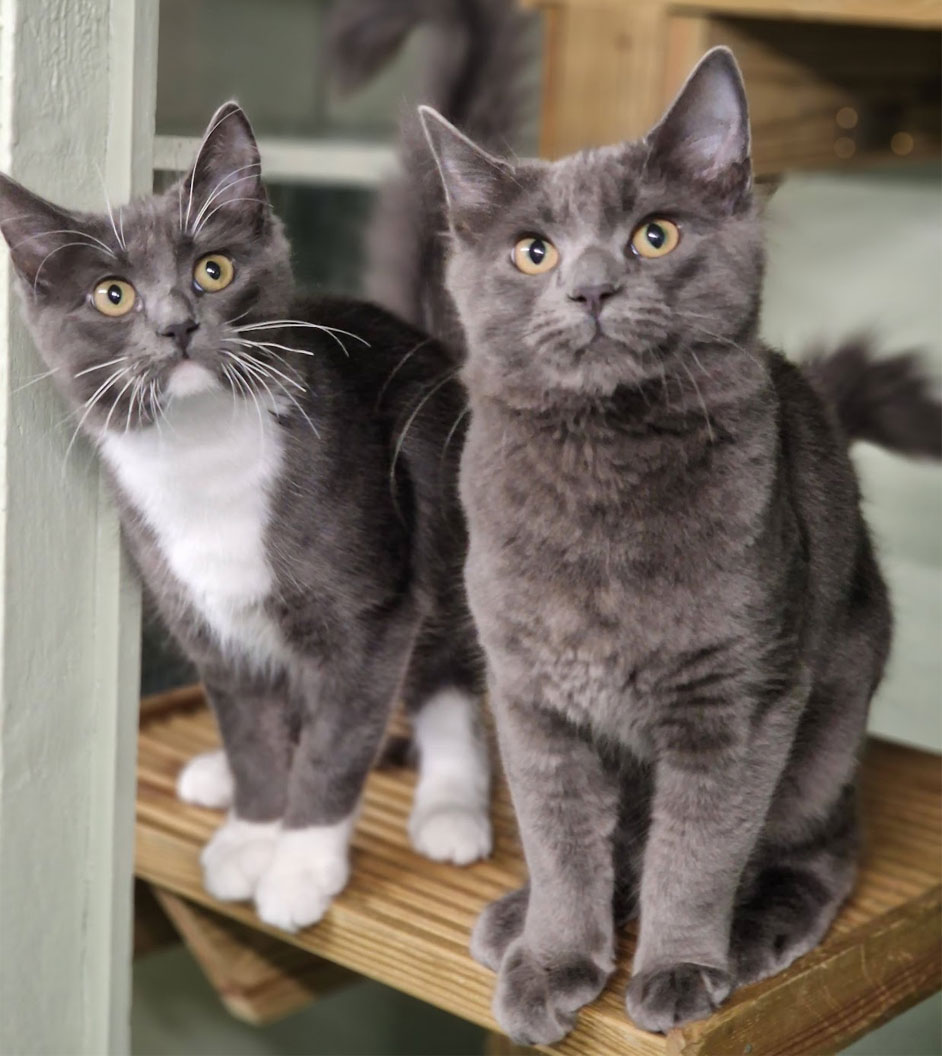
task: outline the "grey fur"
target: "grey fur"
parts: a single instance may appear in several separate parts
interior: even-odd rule
[[[198,668],[214,707],[235,779],[235,810],[252,822],[282,818],[286,829],[332,823],[351,814],[378,749],[397,693],[415,711],[440,688],[479,692],[480,658],[461,584],[466,534],[455,488],[464,399],[445,349],[374,306],[334,298],[304,299],[295,294],[283,228],[268,206],[254,137],[243,111],[231,102],[216,112],[191,173],[165,193],[133,202],[111,218],[63,211],[0,174],[0,227],[10,246],[30,329],[69,404],[96,443],[109,431],[159,429],[167,377],[184,357],[202,365],[230,386],[234,405],[264,396],[264,383],[294,395],[274,419],[285,450],[264,542],[275,585],[261,607],[287,644],[283,660],[260,669],[241,653],[223,649],[168,564],[149,527],[128,495],[113,481],[126,540],[163,619]],[[128,276],[141,293],[141,308],[120,319],[108,319],[89,306],[89,290],[105,276]],[[200,295],[191,281],[194,260],[223,246],[237,261],[237,280],[220,294]],[[243,366],[226,366],[224,348],[239,348],[227,322],[238,319],[240,326],[287,319],[338,329],[335,335],[298,325],[252,333],[276,344],[250,349]],[[141,398],[112,389],[91,402],[116,356],[125,354],[146,384]],[[166,328],[196,324],[185,352]]]
[[[420,101],[435,106],[486,148],[506,152],[517,146],[521,130],[528,121],[533,95],[527,88],[524,72],[532,67],[534,15],[521,12],[514,0],[344,0],[332,7],[327,53],[337,85],[346,92],[357,88],[382,66],[416,27],[423,26],[429,32],[428,63]],[[383,186],[367,234],[366,288],[370,298],[460,351],[464,339],[443,284],[446,220],[441,186],[414,108],[410,108],[401,122],[400,155],[404,174]]]
[[[756,336],[764,259],[761,225],[752,193],[746,104],[738,67],[726,49],[706,55],[663,120],[644,140],[585,152],[556,162],[506,160],[486,153],[429,109],[422,116],[448,197],[452,237],[446,280],[466,335],[471,422],[462,464],[461,491],[469,522],[468,593],[485,650],[492,704],[529,870],[529,887],[485,910],[472,938],[473,955],[498,971],[494,1013],[504,1030],[524,1043],[552,1044],[571,1027],[577,1009],[600,991],[613,963],[614,920],[640,909],[640,937],[626,1000],[630,1016],[655,1032],[707,1014],[738,984],[776,972],[818,942],[853,883],[856,858],[855,773],[868,705],[884,668],[892,629],[887,595],[859,507],[858,488],[838,419],[857,412],[854,433],[897,443],[898,433],[868,428],[880,408],[847,398],[847,369],[815,369],[815,384]],[[633,230],[652,216],[674,219],[682,232],[676,251],[647,260],[630,249]],[[512,245],[527,234],[552,239],[560,253],[557,269],[538,276],[523,275],[511,264]],[[897,392],[896,412],[939,413],[922,387]],[[869,380],[877,366],[853,363]]]

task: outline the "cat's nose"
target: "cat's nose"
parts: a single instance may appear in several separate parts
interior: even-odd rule
[[[576,288],[569,294],[570,299],[582,303],[586,309],[594,318],[599,318],[604,302],[621,289],[613,283],[600,283],[583,285]]]
[[[186,356],[188,349],[192,333],[198,328],[199,324],[192,319],[188,319],[174,323],[159,331],[160,335],[172,338],[183,355]]]

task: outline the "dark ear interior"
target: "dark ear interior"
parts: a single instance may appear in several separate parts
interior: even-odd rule
[[[33,193],[11,178],[0,173],[0,231],[9,246],[14,269],[38,292],[52,284],[55,270],[62,262],[61,258],[73,249],[84,249],[99,252],[106,258],[115,254],[108,246],[98,242],[98,237],[89,231],[85,220]]]
[[[192,234],[202,224],[221,212],[228,213],[237,206],[247,215],[257,216],[267,208],[268,202],[261,178],[261,165],[257,142],[246,114],[236,102],[227,102],[216,111],[208,126],[193,164],[182,184],[183,228]]]
[[[449,208],[453,218],[492,206],[503,184],[513,180],[512,166],[481,149],[431,107],[421,106],[419,113],[426,137],[439,169]]]
[[[694,70],[672,105],[647,138],[654,156],[669,169],[680,170],[695,176],[709,179],[748,163],[750,148],[748,109],[742,77],[732,52],[723,47],[716,47],[706,54]]]

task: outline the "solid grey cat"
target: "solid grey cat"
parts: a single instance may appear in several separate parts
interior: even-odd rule
[[[910,358],[879,365],[847,355],[804,372],[761,344],[757,334],[764,259],[760,218],[752,193],[747,109],[741,78],[730,52],[718,48],[705,57],[668,113],[645,139],[549,162],[509,161],[486,154],[431,110],[422,114],[448,200],[451,236],[446,281],[465,333],[471,422],[462,464],[461,491],[469,522],[468,593],[485,650],[492,704],[529,870],[529,884],[486,910],[473,932],[472,953],[498,973],[494,1012],[504,1031],[527,1043],[553,1043],[571,1028],[576,1011],[599,992],[612,970],[616,918],[640,911],[640,934],[626,1002],[634,1022],[656,1032],[707,1014],[736,986],[778,971],[819,941],[853,884],[857,849],[855,771],[869,702],[883,671],[892,632],[888,599],[861,513],[847,442],[864,434],[913,453],[939,456],[941,418]]]
[[[190,173],[166,192],[103,216],[66,212],[0,175],[0,227],[11,248],[27,320],[55,380],[101,455],[119,504],[126,540],[166,623],[200,670],[227,750],[196,759],[181,775],[180,792],[190,801],[235,808],[203,853],[206,886],[220,898],[252,898],[265,921],[290,929],[315,922],[346,880],[349,840],[361,791],[399,691],[412,712],[421,770],[410,827],[414,846],[431,857],[465,863],[489,851],[487,757],[477,730],[480,656],[461,586],[466,534],[455,488],[464,398],[446,351],[425,335],[371,305],[333,298],[304,299],[295,296],[286,238],[264,191],[256,142],[242,109],[229,103],[214,116]]]

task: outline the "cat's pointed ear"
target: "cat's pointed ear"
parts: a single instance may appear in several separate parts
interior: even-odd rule
[[[513,180],[513,170],[507,162],[485,152],[431,107],[420,106],[419,114],[428,144],[436,161],[444,188],[449,210],[453,221],[476,211],[492,208],[504,185]]]
[[[646,138],[654,157],[670,170],[685,172],[699,178],[712,179],[731,172],[742,173],[749,179],[750,136],[747,102],[741,73],[732,52],[726,47],[715,47],[703,57],[663,117]]]
[[[74,245],[87,245],[93,239],[83,233],[82,223],[76,216],[28,190],[10,177],[0,173],[0,230],[9,247],[14,268],[25,281],[36,290],[40,290],[52,280],[53,269],[44,267],[58,252]]]
[[[209,123],[192,166],[181,184],[184,229],[190,233],[213,216],[221,216],[228,221],[239,215],[255,218],[268,207],[268,199],[261,178],[261,163],[257,142],[245,112],[236,102],[230,101],[220,106]]]

